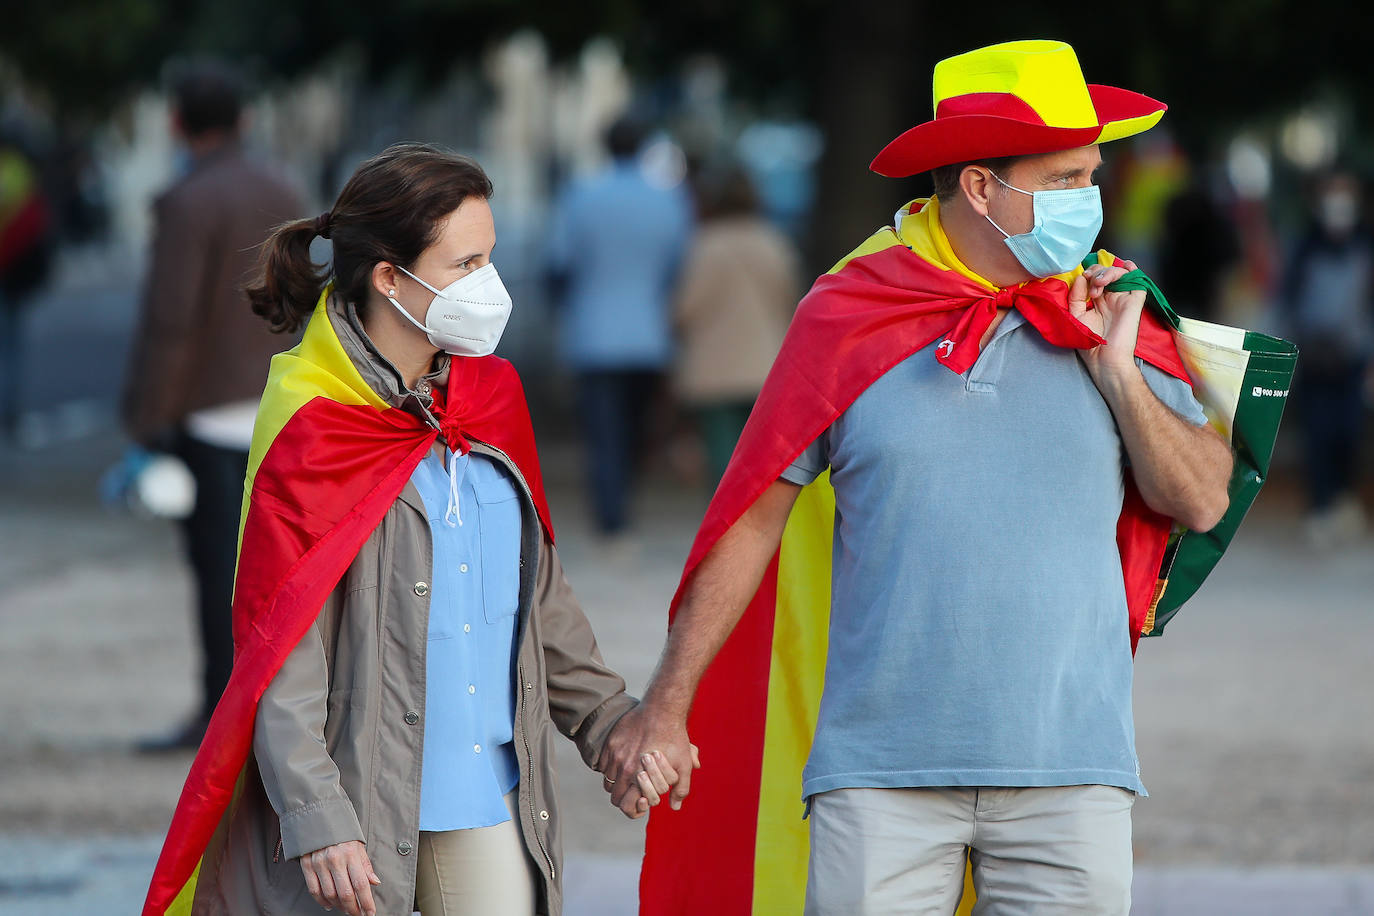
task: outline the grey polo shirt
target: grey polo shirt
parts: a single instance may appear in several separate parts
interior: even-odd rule
[[[1074,350],[1052,346],[1012,310],[966,376],[940,366],[927,346],[879,378],[781,476],[805,485],[830,466],[836,501],[829,656],[816,736],[803,776],[803,796],[845,787],[1113,785],[1143,794],[1135,751],[1131,702],[1132,670],[1122,569],[1114,535],[1124,496],[1125,452],[1111,413]],[[1196,426],[1207,422],[1187,384],[1141,364],[1148,385],[1166,405]]]

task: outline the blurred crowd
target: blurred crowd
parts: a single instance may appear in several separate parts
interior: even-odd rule
[[[512,355],[537,397],[542,389],[569,419],[549,424],[581,436],[588,509],[610,548],[633,550],[633,487],[646,467],[701,488],[703,503],[722,474],[806,284],[845,251],[807,251],[808,227],[826,216],[808,211],[815,130],[784,124],[735,124],[702,141],[704,118],[676,117],[671,105],[637,105],[631,91],[593,112],[599,152],[554,161],[538,171],[554,176],[551,194],[502,193],[500,150],[491,150],[499,226],[511,225],[513,241],[495,254],[516,293],[516,308],[544,318],[526,321]],[[289,344],[248,311],[238,290],[253,268],[252,248],[276,221],[311,215],[311,202],[332,198],[345,156],[338,151],[307,178],[255,139],[243,81],[225,65],[202,62],[180,69],[169,82],[167,126],[179,149],[168,187],[158,198],[123,407],[126,434],[139,448],[116,478],[131,487],[154,453],[178,454],[193,481],[194,496],[179,501],[189,559],[202,585],[200,618],[206,655],[205,714],[148,747],[194,745],[228,667],[228,578],[255,398],[271,353]],[[1293,401],[1307,498],[1306,536],[1320,549],[1359,537],[1363,531],[1367,460],[1360,457],[1374,394],[1374,242],[1363,175],[1335,160],[1257,183],[1246,156],[1192,157],[1164,133],[1113,157],[1102,181],[1114,222],[1104,229],[1103,245],[1142,264],[1185,316],[1281,334],[1303,348]],[[38,303],[64,248],[100,243],[110,225],[92,147],[51,141],[19,115],[0,120],[0,420],[11,437],[25,408],[23,314]]]

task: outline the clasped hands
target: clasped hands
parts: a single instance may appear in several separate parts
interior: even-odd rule
[[[678,810],[689,793],[692,771],[701,766],[698,750],[687,738],[685,717],[660,710],[647,703],[642,703],[622,717],[615,725],[603,748],[595,769],[603,774],[603,788],[610,796],[611,803],[631,819],[642,817],[667,796],[671,809]]]

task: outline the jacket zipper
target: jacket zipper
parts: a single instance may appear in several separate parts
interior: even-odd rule
[[[490,450],[501,457],[509,467],[520,484],[525,494],[530,501],[533,505],[533,497],[531,488],[525,479],[522,472],[518,466],[510,456],[502,450],[488,443],[480,442],[482,446]],[[537,511],[535,516],[538,517]]]
[[[525,686],[526,682],[524,677],[522,665],[517,665],[517,673],[519,678],[521,725],[521,738],[526,753],[529,787],[528,797],[531,820],[536,841],[544,857],[549,869],[551,880],[556,880],[556,873],[552,861],[539,833],[536,822],[538,818],[535,811],[534,792],[535,777],[532,754],[525,725],[525,696],[527,692]]]
[[[526,755],[529,786],[529,809],[533,825],[538,819],[534,801],[534,772],[533,757],[525,727],[526,683],[522,664],[517,664],[517,674],[519,681],[521,729],[521,737]],[[480,444],[499,455],[513,472],[527,498],[533,505],[533,493],[519,467],[504,451],[487,443]],[[556,880],[556,871],[536,825],[534,832],[536,842],[547,863],[551,880]]]
[[[273,860],[274,864],[280,862],[283,849],[283,840],[280,835],[278,836],[274,850]]]

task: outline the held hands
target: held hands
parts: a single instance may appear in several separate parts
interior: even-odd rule
[[[309,893],[319,905],[328,910],[337,908],[349,916],[376,916],[377,911],[370,887],[382,884],[372,867],[363,842],[355,840],[329,846],[304,855],[299,859]]]
[[[1093,379],[1099,386],[1113,376],[1120,377],[1125,373],[1137,371],[1134,356],[1145,297],[1144,291],[1106,292],[1105,287],[1136,267],[1132,261],[1122,261],[1123,266],[1092,266],[1075,279],[1069,291],[1069,310],[1071,315],[1106,339],[1106,343],[1078,352]]]
[[[662,712],[646,701],[624,715],[612,731],[603,748],[596,769],[604,774],[603,787],[611,796],[611,803],[632,820],[644,816],[667,795],[673,810],[679,809],[689,792],[692,770],[700,766],[698,749],[687,740],[685,717]]]

